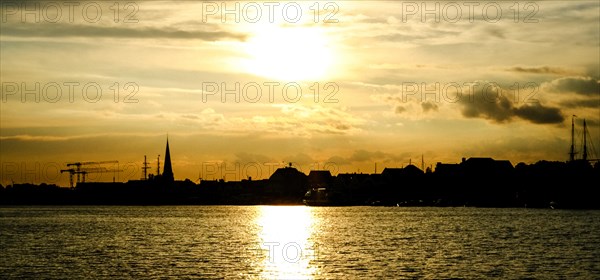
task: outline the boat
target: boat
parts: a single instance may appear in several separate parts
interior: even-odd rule
[[[303,201],[304,204],[308,206],[330,206],[332,203],[329,197],[329,194],[326,188],[314,188],[309,190],[308,190],[305,195]]]

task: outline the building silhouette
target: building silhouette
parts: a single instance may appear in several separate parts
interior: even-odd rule
[[[164,164],[162,177],[165,182],[173,182],[174,180],[174,174],[173,174],[171,161],[169,145],[168,136],[167,138],[166,147]]]
[[[0,205],[9,204],[104,204],[149,205],[176,204],[237,205],[291,204],[324,205],[444,206],[576,208],[600,209],[600,200],[597,195],[597,188],[584,183],[597,181],[600,177],[600,162],[592,166],[587,160],[577,160],[562,162],[539,161],[533,164],[520,163],[513,167],[511,161],[482,157],[464,158],[458,163],[437,163],[435,171],[425,172],[413,164],[400,168],[386,168],[379,174],[348,173],[332,174],[327,170],[311,170],[308,175],[290,165],[277,169],[268,179],[260,180],[244,179],[240,181],[204,180],[197,184],[188,179],[178,181],[174,179],[169,142],[167,136],[162,174],[145,176],[140,180],[122,182],[78,182],[75,188],[61,188],[55,185],[13,184],[9,186],[0,186]],[[148,169],[148,163],[144,160],[143,170]],[[157,165],[157,174],[160,169]]]
[[[290,165],[282,168],[279,168],[269,177],[267,186],[267,192],[284,201],[294,201],[301,202],[301,199],[308,189],[308,180],[307,175],[299,171]]]

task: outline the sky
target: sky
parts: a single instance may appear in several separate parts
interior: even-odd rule
[[[345,172],[381,173],[384,167],[433,166],[438,162],[457,163],[464,157],[490,157],[531,164],[540,160],[564,161],[569,158],[571,119],[575,114],[576,140],[580,143],[583,118],[589,129],[589,145],[600,151],[600,5],[597,1],[469,2],[347,1],[300,1],[215,2],[111,1],[68,2],[2,1],[0,25],[0,76],[2,97],[0,115],[0,184],[45,182],[68,186],[68,174],[59,172],[70,162],[119,161],[104,167],[123,171],[89,175],[88,181],[139,179],[145,154],[155,174],[156,162],[163,159],[167,136],[176,180],[268,178],[275,169],[290,163],[307,174],[311,169],[329,169],[335,174]]]

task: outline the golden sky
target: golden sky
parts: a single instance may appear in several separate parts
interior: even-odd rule
[[[479,2],[305,1],[212,2],[181,1],[89,2],[2,1],[0,36],[1,103],[0,122],[1,183],[50,182],[66,185],[69,177],[58,172],[67,162],[117,160],[122,171],[115,180],[139,179],[144,154],[148,156],[154,168],[157,155],[163,156],[168,133],[175,179],[267,178],[276,167],[291,161],[304,172],[318,168],[328,168],[335,172],[373,172],[376,162],[379,170],[425,161],[426,167],[439,162],[459,162],[461,157],[487,156],[516,163],[568,159],[571,116],[575,114],[578,131],[585,117],[594,147],[600,150],[600,4],[596,1]],[[113,173],[93,180],[112,180]]]

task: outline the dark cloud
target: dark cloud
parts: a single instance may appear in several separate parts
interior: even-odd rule
[[[472,118],[481,118],[490,119],[496,122],[504,122],[510,120],[513,116],[512,110],[513,106],[511,101],[506,97],[501,95],[494,98],[495,97],[484,96],[483,91],[477,90],[473,94],[459,100],[460,104],[463,106],[462,113],[465,117]]]
[[[134,28],[114,27],[95,25],[80,25],[55,23],[57,24],[10,24],[2,27],[2,33],[4,36],[27,37],[95,37],[118,38],[126,38],[149,39],[155,38],[178,39],[195,39],[209,41],[232,40],[245,41],[246,35],[214,30],[209,31],[199,30],[185,30],[173,28],[160,28],[146,27]]]
[[[437,111],[438,109],[438,105],[437,105],[432,102],[426,101],[428,102],[425,102],[421,103],[422,108],[423,112],[428,113],[426,112],[433,111]]]
[[[459,100],[459,103],[462,107],[462,115],[468,118],[484,118],[499,123],[511,121],[514,117],[518,117],[536,124],[543,124],[562,123],[564,118],[559,108],[550,107],[546,107],[538,103],[516,107],[510,99],[501,94],[495,94],[499,91],[502,92],[503,90],[499,88],[487,88],[486,92],[482,88],[478,88],[472,94],[468,94]]]
[[[558,67],[543,66],[539,67],[525,67],[515,66],[517,67],[513,67],[506,69],[506,71],[517,72],[521,73],[542,74],[568,75],[572,74],[575,72],[569,70]]]
[[[566,77],[551,81],[547,86],[547,90],[555,92],[570,92],[579,94],[584,95],[592,96],[596,96],[600,95],[600,81],[597,80],[590,77]]]
[[[408,109],[404,108],[406,107],[400,106],[399,105],[395,107],[395,113],[400,114],[406,111]]]
[[[564,117],[561,113],[560,109],[551,107],[545,107],[539,104],[538,102],[533,105],[524,105],[520,107],[512,109],[515,115],[521,118],[537,124],[548,124],[561,123],[564,121]]]

